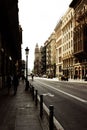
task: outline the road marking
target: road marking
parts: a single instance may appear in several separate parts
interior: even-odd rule
[[[54,97],[54,95],[50,93],[43,93],[43,96],[47,96]]]
[[[63,91],[58,89],[46,84],[39,81],[37,81],[44,85],[48,86],[48,87],[53,89],[64,94],[77,100],[84,103],[87,103],[87,100],[85,100],[76,96],[73,95]]]

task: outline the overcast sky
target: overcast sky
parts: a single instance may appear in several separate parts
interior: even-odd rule
[[[44,45],[44,43],[48,38],[52,32],[53,32],[56,25],[60,19],[65,13],[69,7],[69,5],[72,0],[19,0],[19,20],[21,27],[22,25],[23,32],[23,36],[22,53],[22,57],[25,61],[26,59],[25,53],[25,49],[28,45],[29,50],[30,48],[28,59],[28,65],[31,70],[33,68],[34,58],[34,50],[37,42],[39,46]]]

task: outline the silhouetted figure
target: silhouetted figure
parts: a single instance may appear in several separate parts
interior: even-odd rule
[[[87,81],[87,74],[85,74],[85,81]]]
[[[9,74],[7,77],[7,82],[8,92],[8,96],[10,94],[11,82],[11,76]]]
[[[32,80],[32,82],[34,78],[34,74],[31,74]]]
[[[14,90],[14,94],[15,96],[17,92],[17,88],[19,83],[18,76],[15,74],[13,77],[13,84]]]
[[[24,84],[25,77],[26,76],[22,75],[22,80]]]

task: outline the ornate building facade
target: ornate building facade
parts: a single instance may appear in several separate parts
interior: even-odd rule
[[[74,27],[73,14],[74,13],[73,9],[69,8],[65,14],[62,18],[62,28],[61,26],[62,34],[62,56],[63,66],[62,71],[63,69],[63,75],[67,76],[69,78],[73,78],[74,73],[73,66],[74,57],[73,56],[73,31]]]
[[[55,30],[56,46],[56,75],[58,78],[63,74],[62,71],[63,66],[62,59],[62,29],[61,31],[62,24],[62,20],[60,20],[56,26],[54,30]]]
[[[84,78],[87,74],[87,0],[73,0],[70,5],[70,8],[71,6],[74,10],[74,20],[75,24],[74,31],[73,36],[74,34],[74,54],[75,58],[74,65],[74,69],[75,77],[80,79]]]
[[[55,77],[56,75],[56,44],[55,33],[53,32],[50,36],[46,42],[46,73],[49,78]]]

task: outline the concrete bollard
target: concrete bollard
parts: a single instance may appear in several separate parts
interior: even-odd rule
[[[30,94],[32,91],[32,85],[30,83]]]
[[[42,120],[43,114],[43,95],[40,95],[40,116]]]
[[[29,81],[26,81],[26,84],[25,91],[28,91],[29,85]]]
[[[55,106],[51,105],[49,107],[49,130],[53,130],[54,126],[53,118],[54,112],[54,107]]]
[[[36,107],[38,103],[38,97],[37,99],[38,94],[38,90],[36,90],[35,99],[35,103]]]
[[[34,101],[34,87],[32,87],[32,97]]]

